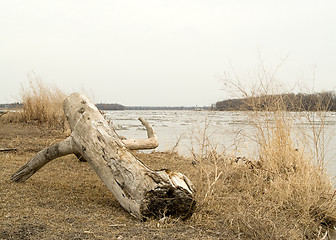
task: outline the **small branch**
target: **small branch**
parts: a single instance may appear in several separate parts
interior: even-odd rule
[[[17,148],[6,148],[4,149],[0,149],[0,152],[6,152],[13,151],[17,151]]]
[[[4,111],[6,112],[0,111],[0,117],[4,115],[10,111]]]
[[[146,129],[148,138],[156,138],[156,136],[154,130],[150,124],[145,119],[141,117],[138,118],[138,119]]]
[[[141,118],[138,119],[146,129],[148,138],[146,139],[128,139],[122,140],[126,147],[131,150],[150,149],[154,149],[159,146],[159,142],[156,135],[154,130],[150,124],[143,118],[139,117]]]
[[[77,158],[80,162],[87,162],[86,158],[85,160],[84,157],[79,153],[74,153]]]

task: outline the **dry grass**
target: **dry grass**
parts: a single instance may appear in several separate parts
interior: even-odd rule
[[[192,218],[185,222],[169,219],[167,223],[161,224],[154,220],[143,223],[139,222],[122,209],[119,204],[87,163],[80,162],[73,156],[63,157],[48,164],[25,183],[13,183],[9,179],[12,174],[40,150],[54,142],[66,138],[65,133],[32,124],[0,124],[1,146],[8,148],[18,148],[17,152],[1,153],[0,168],[5,170],[1,173],[0,186],[0,204],[2,209],[0,219],[0,239],[151,239],[316,239],[320,239],[336,221],[334,190],[323,168],[318,167],[307,154],[292,147],[287,121],[279,121],[270,121],[267,138],[262,141],[258,158],[240,158],[228,156],[224,153],[218,153],[207,137],[199,138],[203,145],[201,154],[195,154],[193,159],[184,158],[174,153],[134,153],[152,169],[167,168],[185,173],[197,187],[198,208]],[[275,128],[270,128],[272,122]]]
[[[184,158],[174,153],[135,153],[144,162],[154,169],[167,168],[182,172],[188,176],[197,188],[198,209],[189,220],[184,222],[170,219],[167,223],[162,224],[154,220],[143,223],[138,221],[125,212],[89,166],[72,156],[63,157],[48,164],[25,183],[14,183],[9,181],[10,175],[26,162],[40,150],[54,142],[66,137],[62,131],[49,130],[36,125],[0,123],[0,146],[8,148],[18,148],[17,152],[0,153],[2,160],[0,164],[2,170],[0,182],[0,239],[294,239],[321,239],[325,236],[331,236],[331,229],[336,223],[336,209],[335,190],[324,168],[324,160],[320,148],[324,146],[324,127],[305,128],[314,132],[292,132],[295,127],[302,116],[286,112],[280,97],[268,101],[268,111],[259,112],[257,107],[259,103],[254,101],[252,96],[250,106],[255,106],[254,111],[246,112],[255,130],[255,135],[250,137],[258,144],[258,152],[244,158],[229,155],[225,152],[219,152],[207,136],[207,120],[202,135],[198,136],[200,149],[193,154],[193,159]],[[44,105],[40,102],[48,97],[37,92],[40,97],[36,99],[32,96],[26,101],[31,110],[26,119],[40,121],[37,116],[33,117],[33,112],[43,113],[41,118],[46,120],[45,111],[52,105]],[[320,111],[315,117],[319,117],[323,126],[324,111]],[[306,141],[308,135],[313,144],[314,151],[306,151],[312,145]],[[43,87],[34,87],[41,92],[45,91]],[[59,117],[51,117],[51,123]]]
[[[51,87],[42,82],[39,76],[34,74],[29,77],[29,83],[27,87],[22,87],[21,94],[22,102],[23,104],[22,121],[28,123],[33,121],[37,121],[39,123],[45,123],[50,126],[63,127],[65,123],[66,119],[64,114],[62,105],[64,100],[66,96],[61,90],[56,87]]]
[[[123,209],[92,168],[85,162],[80,162],[76,157],[71,155],[54,160],[45,166],[24,183],[15,183],[10,181],[10,176],[40,150],[66,137],[65,133],[59,130],[54,130],[37,124],[7,123],[0,123],[0,148],[17,148],[17,151],[7,152],[0,152],[0,171],[0,239],[108,239],[212,239],[225,238],[226,231],[207,229],[206,223],[202,225],[192,221],[178,221],[171,219],[162,224],[155,220],[140,222]],[[154,153],[150,154],[134,153],[150,167],[155,169],[168,168],[186,173],[194,178],[191,161],[176,154],[166,153]]]
[[[260,95],[276,94],[271,87],[275,86],[274,74],[267,75],[263,66],[259,74],[259,84],[255,84],[250,92],[243,88],[244,84],[240,82],[231,82],[230,84],[247,99],[245,108],[253,110],[244,112],[249,115],[249,120],[255,131],[253,136],[249,136],[251,140],[255,141],[258,149],[256,155],[253,150],[247,158],[230,157],[225,152],[219,153],[206,136],[207,126],[200,137],[200,150],[194,154],[194,158],[198,165],[198,178],[194,179],[195,185],[199,187],[197,199],[200,204],[199,212],[192,217],[198,222],[207,222],[209,227],[218,228],[219,224],[225,230],[232,239],[325,239],[331,236],[336,222],[336,210],[335,189],[330,178],[326,173],[324,154],[326,141],[324,120],[326,115],[326,109],[319,108],[315,113],[308,112],[292,113],[286,111],[285,99],[279,94],[264,99],[262,104],[264,111],[260,111]],[[302,128],[298,127],[303,121],[310,123],[309,127]]]
[[[310,157],[292,147],[288,132],[281,125],[269,132],[268,141],[260,143],[260,154],[258,159],[246,159],[228,158],[209,151],[209,155],[204,155],[199,169],[204,172],[197,185],[201,188],[198,197],[201,207],[194,217],[198,221],[211,223],[215,226],[221,224],[222,228],[228,230],[232,239],[321,239],[323,234],[330,228],[334,226],[336,219],[336,208],[332,185],[324,170],[312,162]]]

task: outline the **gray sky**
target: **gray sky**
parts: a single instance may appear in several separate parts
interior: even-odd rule
[[[0,0],[0,102],[12,102],[19,99],[21,85],[27,82],[27,74],[32,71],[40,75],[45,82],[56,85],[67,93],[83,90],[93,97],[95,102],[115,102],[126,105],[184,106],[207,105],[228,97],[227,92],[220,90],[224,87],[221,78],[225,71],[231,71],[231,64],[237,73],[243,75],[252,72],[258,67],[258,54],[260,53],[269,67],[277,65],[284,57],[289,56],[277,77],[289,86],[295,85],[298,81],[315,90],[334,90],[336,84],[336,0],[283,0],[279,1],[265,0],[177,0],[28,0]],[[315,81],[313,72],[316,67]]]

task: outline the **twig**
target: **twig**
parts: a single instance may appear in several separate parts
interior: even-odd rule
[[[334,196],[335,198],[336,191],[335,189],[334,193],[333,193],[331,198],[329,199],[332,200],[333,200]]]
[[[326,231],[325,234],[320,240],[322,240],[326,239],[326,238],[328,235],[328,231]]]
[[[10,111],[0,111],[0,117],[4,115]]]
[[[127,225],[125,224],[113,224],[109,225],[109,227],[124,227]]]
[[[17,151],[17,148],[6,148],[4,149],[0,149],[0,152],[6,152],[13,151]]]

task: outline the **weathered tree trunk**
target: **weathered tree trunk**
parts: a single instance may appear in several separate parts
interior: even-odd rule
[[[166,170],[154,171],[150,169],[135,157],[128,149],[154,148],[158,144],[154,131],[148,123],[143,119],[139,119],[146,128],[148,135],[148,139],[142,140],[121,140],[113,128],[109,126],[94,104],[85,96],[79,93],[73,93],[64,102],[64,111],[67,117],[72,132],[70,136],[62,142],[54,144],[40,152],[26,164],[10,177],[14,181],[22,182],[26,180],[49,161],[64,155],[71,154],[82,155],[89,163],[116,198],[124,209],[134,216],[142,220],[148,217],[153,216],[159,218],[165,215],[170,215],[183,218],[190,217],[195,208],[194,193],[194,189],[192,183],[183,174]]]

